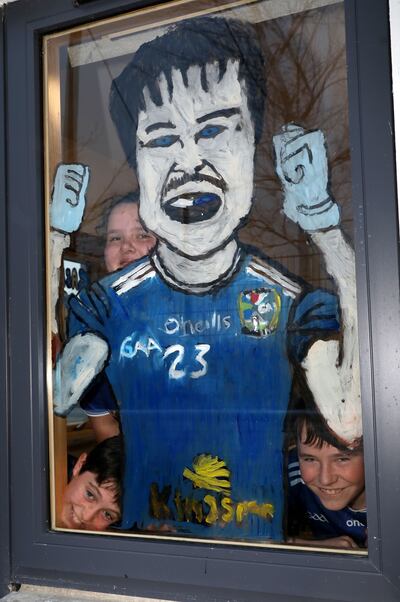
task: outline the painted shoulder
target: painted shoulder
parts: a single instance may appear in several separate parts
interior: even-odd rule
[[[132,289],[136,288],[143,284],[147,280],[155,277],[156,272],[148,257],[124,269],[123,271],[113,275],[113,278],[109,280],[108,284],[118,296],[123,295]]]
[[[283,293],[290,297],[295,298],[300,294],[302,289],[299,284],[282,273],[276,268],[269,264],[266,260],[253,256],[252,256],[246,268],[247,273],[255,277],[263,280],[268,284],[281,287],[283,289]]]

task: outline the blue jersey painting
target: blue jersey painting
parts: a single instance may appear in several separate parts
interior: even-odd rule
[[[108,342],[110,353],[106,372],[119,403],[126,450],[122,528],[169,524],[178,532],[207,537],[268,538],[279,540],[282,536],[282,427],[291,388],[292,370],[289,358],[301,360],[312,340],[338,328],[336,297],[322,291],[303,293],[300,287],[267,263],[242,252],[236,257],[235,270],[229,280],[207,295],[192,295],[175,290],[166,284],[149,260],[143,260],[105,279],[90,292],[83,293],[71,303],[72,314],[71,335],[88,331],[95,332]]]

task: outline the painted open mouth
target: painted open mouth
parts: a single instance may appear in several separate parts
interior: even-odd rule
[[[164,212],[169,216],[171,220],[186,224],[197,223],[211,219],[217,213],[221,206],[222,202],[221,197],[215,193],[207,192],[200,192],[196,193],[184,193],[170,199],[163,206]]]

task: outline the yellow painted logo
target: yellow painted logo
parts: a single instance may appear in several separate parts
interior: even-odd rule
[[[228,493],[231,487],[230,480],[230,472],[224,461],[215,456],[208,454],[201,454],[196,456],[193,462],[193,471],[186,467],[183,472],[183,476],[192,481],[194,486],[198,488],[202,488],[213,491]]]
[[[202,499],[191,497],[184,497],[179,490],[175,490],[171,506],[169,505],[171,486],[164,487],[160,492],[156,483],[152,484],[150,494],[150,513],[152,517],[161,520],[167,519],[200,524],[211,525],[221,522],[226,524],[234,521],[240,526],[248,515],[255,515],[267,520],[272,520],[274,515],[274,506],[270,503],[260,503],[254,500],[234,501],[231,495],[231,473],[224,460],[210,454],[199,454],[194,459],[190,470],[187,466],[183,471],[183,476],[192,482],[194,488],[207,490]]]

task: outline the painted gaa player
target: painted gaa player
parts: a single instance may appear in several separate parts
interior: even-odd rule
[[[254,153],[261,134],[265,93],[262,58],[251,27],[238,21],[207,17],[180,23],[162,36],[142,45],[111,87],[111,112],[130,164],[137,170],[140,188],[140,217],[146,227],[159,241],[150,258],[140,260],[106,277],[71,302],[70,338],[59,361],[55,378],[55,412],[66,414],[99,371],[105,370],[119,404],[126,454],[122,527],[129,528],[170,524],[174,532],[205,537],[281,539],[283,503],[282,476],[282,426],[291,390],[293,366],[301,366],[319,409],[330,428],[349,444],[361,436],[358,378],[354,257],[339,228],[339,209],[327,190],[328,174],[323,134],[289,124],[274,139],[278,174],[284,187],[284,212],[310,234],[312,241],[320,248],[339,295],[342,332],[339,344],[337,296],[303,287],[264,259],[248,254],[237,241],[237,233],[251,210],[254,182]],[[67,211],[61,199],[53,199],[52,218]],[[77,212],[84,198],[80,182],[76,184]]]

